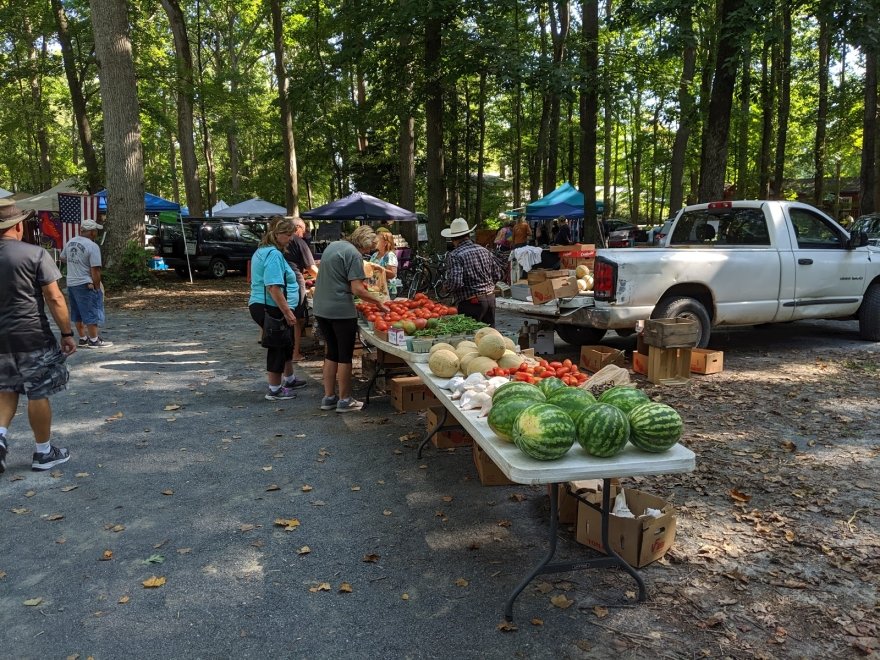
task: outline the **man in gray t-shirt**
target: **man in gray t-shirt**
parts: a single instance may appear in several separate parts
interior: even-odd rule
[[[58,284],[61,275],[47,251],[40,247],[23,242],[23,223],[33,213],[19,210],[12,201],[0,200],[0,323],[3,331],[0,335],[0,473],[5,472],[7,453],[9,449],[8,428],[15,417],[21,394],[27,397],[27,414],[36,444],[31,467],[37,471],[46,471],[70,459],[69,450],[51,445],[52,411],[48,396],[65,389],[69,375],[65,363],[65,357],[77,351],[65,301]],[[61,333],[60,346],[48,322],[47,311],[51,314]]]
[[[69,240],[65,245],[60,256],[62,261],[67,263],[67,288],[70,301],[70,315],[78,330],[80,347],[97,348],[112,346],[112,342],[105,340],[99,336],[99,326],[105,321],[103,290],[101,278],[102,260],[99,246],[95,242],[99,231],[104,227],[91,219],[87,219],[82,222],[79,235]]]

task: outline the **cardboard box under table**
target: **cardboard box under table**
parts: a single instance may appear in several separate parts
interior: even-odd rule
[[[364,367],[364,376],[370,378],[366,389],[365,402],[369,404],[371,391],[379,377],[399,375],[412,373],[409,365],[413,362],[426,362],[429,354],[419,354],[408,351],[403,347],[393,345],[384,339],[377,337],[376,333],[360,326],[359,332],[363,342],[375,348],[375,355],[369,355],[365,352],[364,357],[368,362],[361,362]],[[367,374],[367,369],[373,373]]]
[[[390,388],[392,407],[401,412],[418,411],[423,410],[437,404],[437,399],[424,383],[419,376],[399,376],[391,379]]]
[[[446,409],[473,439],[474,443],[497,467],[506,478],[517,484],[536,485],[551,485],[550,512],[547,540],[550,551],[512,592],[505,606],[505,615],[510,621],[515,600],[531,581],[540,574],[566,572],[578,569],[617,566],[630,575],[639,585],[639,601],[645,600],[645,585],[639,573],[623,560],[612,552],[607,533],[603,538],[603,548],[613,553],[606,557],[596,557],[576,562],[553,562],[558,531],[558,511],[559,485],[571,481],[590,479],[603,479],[602,511],[609,512],[611,477],[639,476],[689,472],[694,469],[695,457],[693,452],[679,444],[664,453],[648,454],[630,446],[615,457],[602,459],[589,456],[576,444],[563,458],[553,461],[538,461],[527,456],[513,444],[499,439],[488,425],[486,418],[481,418],[478,411],[461,411],[451,399],[451,393],[441,388],[442,380],[433,376],[424,363],[412,363],[412,367]]]
[[[598,371],[609,364],[613,364],[622,367],[624,363],[624,351],[607,346],[599,345],[591,345],[589,346],[582,346],[580,354],[580,366],[585,369],[594,373]]]

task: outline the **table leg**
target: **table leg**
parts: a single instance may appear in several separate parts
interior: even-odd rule
[[[441,429],[447,418],[448,411],[444,405],[440,416],[437,422],[426,434],[420,444],[417,453],[417,458],[421,459],[423,450],[433,436]]]
[[[603,547],[608,556],[572,562],[561,562],[551,563],[556,551],[558,528],[558,506],[559,484],[551,484],[550,503],[549,550],[545,556],[532,571],[514,590],[506,603],[504,616],[507,621],[512,621],[513,605],[517,597],[534,578],[541,574],[567,572],[578,569],[597,568],[609,566],[617,566],[624,569],[637,582],[639,589],[639,603],[646,599],[646,592],[644,582],[640,575],[616,553],[611,549],[608,536],[608,529],[610,513],[610,494],[611,480],[607,477],[603,482],[603,492],[601,513],[602,517],[601,531]]]
[[[379,375],[384,373],[384,363],[385,353],[381,350],[377,350],[377,356],[376,369],[373,375],[367,385],[365,400],[365,404],[370,404],[370,393],[372,388],[379,376]]]

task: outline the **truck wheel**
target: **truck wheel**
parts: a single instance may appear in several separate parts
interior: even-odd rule
[[[221,279],[225,277],[228,271],[228,267],[224,259],[216,258],[211,260],[209,267],[209,271],[214,279]]]
[[[189,275],[187,269],[183,267],[177,266],[174,270],[178,277],[182,279],[188,279]]]
[[[682,318],[696,321],[699,327],[699,333],[696,347],[701,348],[707,347],[711,332],[711,322],[707,310],[698,300],[688,297],[671,297],[660,301],[651,315],[652,319],[667,318]]]
[[[576,326],[568,324],[559,324],[555,326],[556,332],[562,340],[569,344],[577,346],[596,344],[603,338],[606,333],[606,329],[595,328],[587,326]]]
[[[861,306],[859,312],[859,330],[861,338],[868,341],[880,341],[880,283],[875,283],[870,286],[866,292]]]

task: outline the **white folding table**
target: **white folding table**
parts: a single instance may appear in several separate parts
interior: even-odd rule
[[[524,580],[513,591],[505,606],[505,617],[511,621],[513,603],[526,586],[539,574],[565,572],[577,569],[610,566],[618,566],[630,574],[639,585],[639,601],[645,600],[645,586],[640,574],[611,549],[608,539],[608,527],[610,512],[610,483],[612,478],[689,472],[695,470],[695,454],[679,443],[666,452],[654,454],[640,451],[630,444],[621,454],[611,458],[596,458],[585,453],[577,443],[563,458],[552,461],[540,461],[528,457],[513,444],[500,439],[476,410],[462,411],[451,398],[451,392],[440,387],[443,381],[432,374],[425,363],[410,363],[411,370],[417,374],[443,405],[444,411],[434,428],[429,430],[426,440],[445,422],[447,413],[452,415],[511,481],[522,484],[547,484],[551,486],[550,506],[549,552]],[[551,563],[556,551],[558,524],[558,503],[559,483],[587,479],[603,479],[601,532],[603,548],[607,556],[584,560],[577,562]]]

